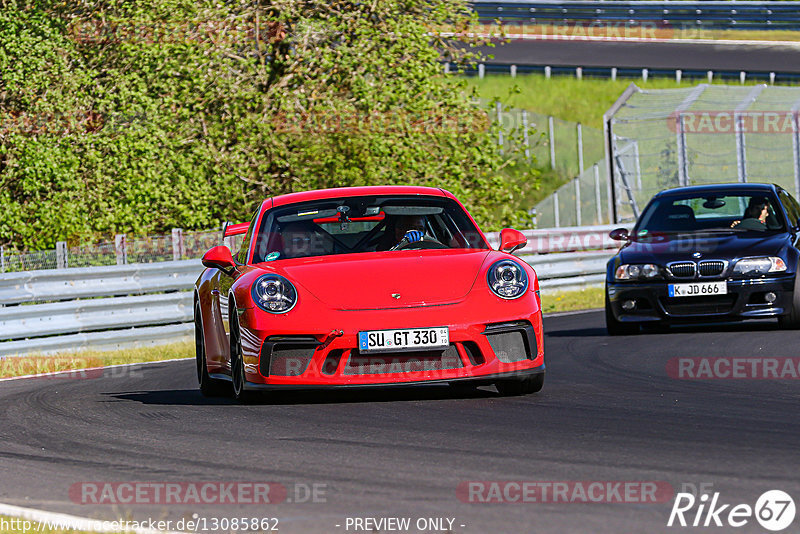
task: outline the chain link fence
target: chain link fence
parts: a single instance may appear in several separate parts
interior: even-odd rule
[[[536,204],[531,211],[536,228],[606,224],[609,220],[608,193],[604,152],[604,136],[601,130],[527,110],[506,107],[496,101],[490,118],[499,123],[498,144],[501,150],[508,150],[521,142],[528,160],[543,164],[561,175],[573,178],[548,197]]]
[[[775,183],[800,196],[800,129],[797,124],[800,107],[800,87],[757,86],[732,86],[701,84],[687,89],[643,90],[632,84],[606,116],[614,171],[613,194],[617,222],[633,221],[652,196],[661,190],[680,186],[730,182],[758,182]]]

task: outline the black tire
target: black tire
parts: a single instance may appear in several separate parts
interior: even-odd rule
[[[780,328],[789,330],[800,329],[800,272],[796,272],[792,297],[792,308],[789,314],[778,317],[778,323]]]
[[[494,384],[501,396],[517,396],[530,394],[538,392],[543,388],[544,380],[544,372],[533,376],[520,379],[511,379],[498,381]]]
[[[605,311],[606,327],[608,334],[612,336],[629,335],[633,335],[639,332],[639,325],[635,323],[626,323],[618,321],[615,317],[613,313],[607,291],[606,290],[605,303]]]
[[[203,396],[208,397],[216,397],[226,395],[228,388],[225,381],[211,378],[208,372],[206,361],[206,355],[200,308],[199,303],[195,305],[194,315],[195,321],[195,336],[197,373],[199,388]]]
[[[239,325],[234,306],[232,309],[233,313],[231,317],[230,334],[231,375],[232,383],[231,389],[233,398],[242,403],[249,403],[252,399],[252,393],[245,389],[246,379],[245,377]]]

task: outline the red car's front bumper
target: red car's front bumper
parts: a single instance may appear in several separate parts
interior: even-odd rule
[[[255,309],[246,310],[242,323],[242,341],[247,387],[251,389],[269,389],[392,385],[408,383],[454,382],[465,380],[483,381],[544,373],[542,319],[535,296],[531,293],[518,301],[498,303],[504,307],[503,315],[491,313],[472,302],[468,308],[463,302],[450,305],[375,311],[338,311],[334,313],[341,321],[330,322],[331,316],[299,320],[276,321],[274,317],[266,317]],[[359,330],[449,326],[450,348],[434,351],[360,354],[357,342]],[[335,328],[337,322],[359,326]],[[499,304],[490,300],[486,304]]]

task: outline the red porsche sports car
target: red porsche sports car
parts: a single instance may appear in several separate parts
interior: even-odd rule
[[[435,188],[387,186],[331,189],[288,194],[263,201],[250,223],[227,226],[225,236],[245,234],[241,248],[233,255],[226,246],[215,246],[202,257],[206,268],[196,283],[194,299],[197,370],[201,392],[207,396],[231,392],[241,401],[257,390],[324,388],[441,383],[494,384],[502,395],[517,395],[540,391],[544,380],[543,332],[538,283],[534,269],[510,254],[527,243],[523,233],[510,229],[502,230],[500,250],[494,252],[470,215],[451,193]]]

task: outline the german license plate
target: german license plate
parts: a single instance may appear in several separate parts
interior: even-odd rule
[[[445,348],[449,347],[449,327],[434,327],[432,328],[422,328],[386,330],[362,331],[358,333],[358,343],[360,353],[396,351],[408,351]]]
[[[722,295],[727,294],[727,282],[723,281],[717,282],[703,282],[691,283],[669,284],[668,287],[669,297],[676,297]]]

